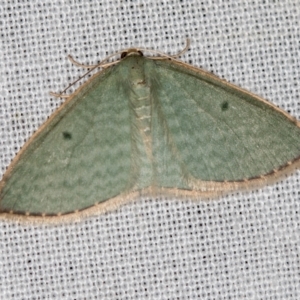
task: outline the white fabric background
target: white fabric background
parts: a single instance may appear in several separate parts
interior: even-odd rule
[[[300,171],[275,184],[253,191],[236,193],[210,202],[161,198],[141,199],[105,214],[74,223],[62,225],[22,225],[15,222],[0,221],[0,299],[300,299]],[[70,53],[80,62],[93,64],[120,49],[139,46],[160,50],[167,53],[176,53],[184,47],[186,36],[192,39],[191,49],[180,59],[208,70],[269,100],[299,119],[300,115],[299,85],[300,79],[300,4],[298,0],[263,1],[232,0],[228,1],[191,0],[173,1],[107,1],[66,1],[0,0],[1,41],[0,70],[1,74],[0,115],[1,132],[0,149],[1,175],[24,143],[62,102],[50,96],[48,91],[60,91],[85,71],[70,64],[66,57]]]

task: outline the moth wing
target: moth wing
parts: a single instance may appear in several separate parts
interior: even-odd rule
[[[72,212],[76,210],[81,210],[125,192],[132,185],[131,150],[131,135],[130,130],[128,100],[122,88],[119,84],[117,68],[113,68],[97,75],[86,84],[51,117],[33,137],[29,140],[6,173],[1,183],[1,200],[0,205],[1,211],[11,211],[19,213],[42,214],[55,214]]]
[[[171,61],[162,60],[153,62],[151,80],[153,91],[152,99],[154,110],[153,120],[154,150],[157,167],[157,176],[161,176],[160,180],[166,187],[178,187],[179,177],[184,178],[181,182],[179,187],[186,188],[190,186],[189,181],[201,181],[218,182],[229,181],[236,182],[255,178],[273,173],[299,158],[300,154],[300,131],[299,124],[285,113],[271,104],[204,71]],[[164,144],[169,150],[167,156],[165,149],[154,143],[157,139],[161,140],[164,134]],[[180,176],[174,174],[180,169]]]

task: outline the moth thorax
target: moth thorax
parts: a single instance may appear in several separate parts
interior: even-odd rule
[[[150,134],[151,109],[151,102],[150,91],[149,87],[145,87],[143,93],[141,93],[141,87],[139,87],[139,91],[138,96],[135,92],[135,97],[132,98],[132,107],[135,113],[137,123],[140,131],[147,135]]]
[[[129,98],[131,102],[131,106],[134,111],[134,115],[136,119],[136,125],[144,138],[148,139],[147,136],[149,136],[151,132],[150,128],[151,128],[150,124],[151,120],[151,91],[149,80],[146,75],[144,69],[144,65],[137,63],[132,66],[129,75],[129,82],[131,82],[130,92],[130,96]]]

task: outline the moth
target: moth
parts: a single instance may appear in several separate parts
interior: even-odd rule
[[[300,126],[298,121],[274,105],[207,72],[184,63],[170,56],[155,59],[143,56],[141,49],[123,50],[122,58],[93,76],[74,93],[65,102],[26,143],[8,168],[0,184],[0,209],[2,216],[53,217],[74,214],[88,214],[109,209],[140,195],[166,195],[198,197],[209,197],[241,188],[251,187],[266,183],[299,165],[300,149]]]

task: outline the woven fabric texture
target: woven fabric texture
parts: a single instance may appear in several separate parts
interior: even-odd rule
[[[156,197],[142,198],[117,208],[113,211],[70,224],[50,225],[18,224],[20,223],[0,220],[0,299],[245,299],[300,299],[300,171],[296,172],[278,182],[256,190],[238,192],[210,201]],[[191,48],[180,58],[184,61],[205,69],[274,103],[300,120],[299,84],[300,80],[300,8],[298,0],[266,1],[231,0],[227,1],[192,0],[172,1],[119,1],[115,0],[91,1],[8,1],[0,0],[1,37],[0,73],[1,78],[0,107],[0,154],[1,176],[24,143],[55,110],[63,101],[50,96],[49,91],[58,92],[85,72],[82,68],[73,65],[66,59],[69,53],[82,63],[93,64],[121,49],[132,47],[150,48],[174,55],[184,48],[186,38],[191,38]]]

